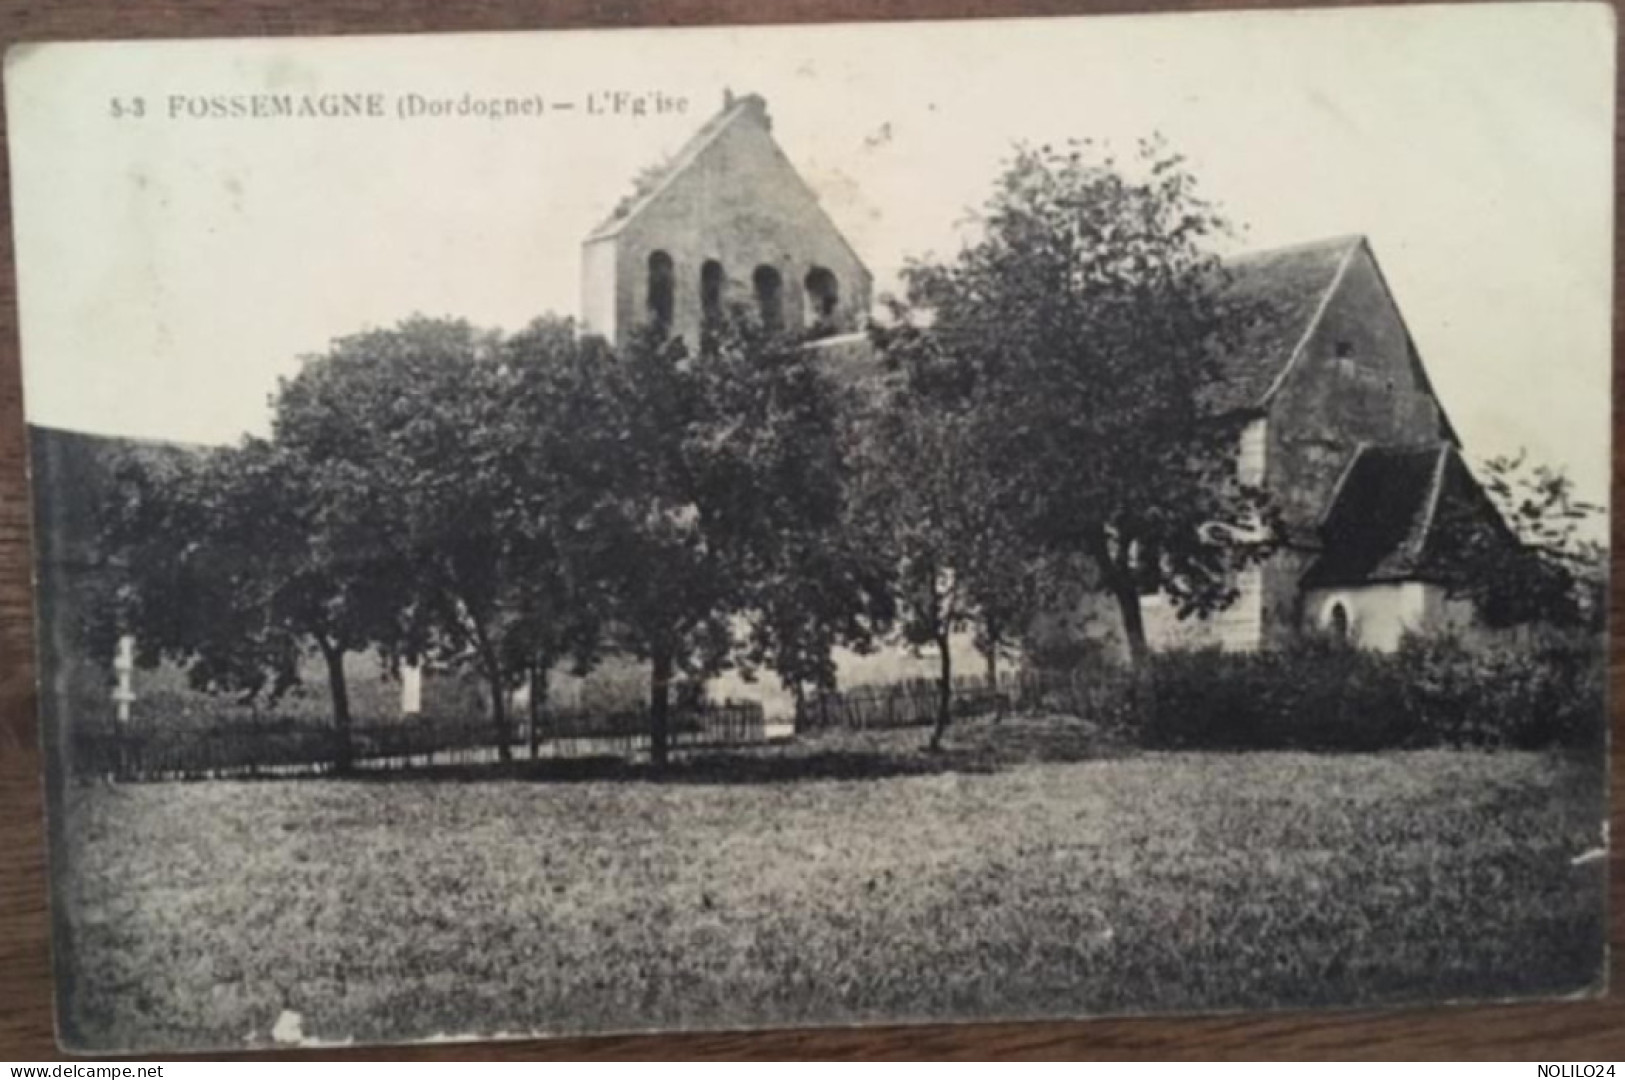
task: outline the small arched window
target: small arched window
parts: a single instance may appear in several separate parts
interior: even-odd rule
[[[839,304],[839,283],[834,273],[826,268],[814,266],[807,274],[804,280],[804,287],[808,299],[809,309],[815,322],[822,324],[833,323]]]
[[[672,258],[665,251],[654,251],[648,258],[647,300],[648,316],[651,322],[664,330],[671,326],[674,309],[674,268]]]
[[[782,278],[777,268],[764,264],[757,267],[753,274],[753,285],[759,316],[765,329],[777,331],[783,328],[784,322]]]
[[[1339,642],[1347,642],[1350,638],[1350,622],[1347,610],[1343,603],[1337,602],[1331,607],[1328,620],[1328,627],[1333,639]]]
[[[702,315],[706,322],[712,322],[722,316],[725,282],[725,272],[723,266],[718,260],[710,259],[702,264],[700,279],[700,290]]]

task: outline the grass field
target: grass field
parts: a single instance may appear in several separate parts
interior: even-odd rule
[[[78,787],[64,804],[72,862],[62,896],[76,981],[65,987],[64,1034],[77,1048],[262,1044],[296,1012],[303,1036],[327,1039],[804,1023],[1361,1003],[1579,992],[1601,972],[1605,859],[1580,857],[1600,846],[1601,774],[1558,755],[1434,751],[1356,756],[1107,753],[1063,723],[1009,722],[957,732],[955,751],[936,757],[918,753],[919,732],[792,746],[729,765],[696,763],[659,783],[636,775],[446,780],[223,782]]]

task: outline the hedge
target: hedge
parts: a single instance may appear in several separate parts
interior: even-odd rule
[[[1322,641],[1307,641],[1282,649],[1239,654],[1209,650],[1156,653],[1133,672],[1100,673],[1114,685],[1106,708],[1096,695],[1087,713],[1120,729],[1145,748],[1166,749],[1361,751],[1432,746],[1601,748],[1607,728],[1605,651],[1600,637],[1540,630],[1490,643],[1466,643],[1450,637],[1408,638],[1395,653],[1384,654]]]

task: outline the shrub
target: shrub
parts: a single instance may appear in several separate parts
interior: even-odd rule
[[[1161,749],[1360,751],[1429,746],[1469,746],[1493,748],[1599,747],[1606,729],[1606,667],[1601,642],[1594,636],[1547,630],[1467,643],[1451,637],[1408,638],[1394,655],[1364,651],[1324,641],[1304,641],[1283,649],[1244,654],[1208,650],[1159,653],[1110,686],[1113,703],[1077,701],[1079,714],[1103,720],[1117,719],[1143,747]]]
[[[1602,640],[1588,633],[1541,628],[1471,646],[1453,638],[1408,638],[1394,658],[1406,695],[1405,710],[1421,741],[1433,745],[1527,748],[1550,746],[1601,748],[1606,731],[1606,666]]]
[[[1142,695],[1141,734],[1146,745],[1165,748],[1348,750],[1374,750],[1404,742],[1405,721],[1400,708],[1402,700],[1390,661],[1374,654],[1320,642],[1307,642],[1287,649],[1249,654],[1228,654],[1213,650],[1153,656],[1142,677],[1149,683],[1149,693]]]

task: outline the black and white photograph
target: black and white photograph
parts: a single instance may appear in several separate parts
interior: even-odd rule
[[[30,471],[58,1041],[72,1053],[150,1053],[569,1035],[1320,1009],[1592,997],[1607,991],[1607,632],[1616,34],[1607,4],[1534,3],[816,25],[31,44],[6,53],[5,83]]]

